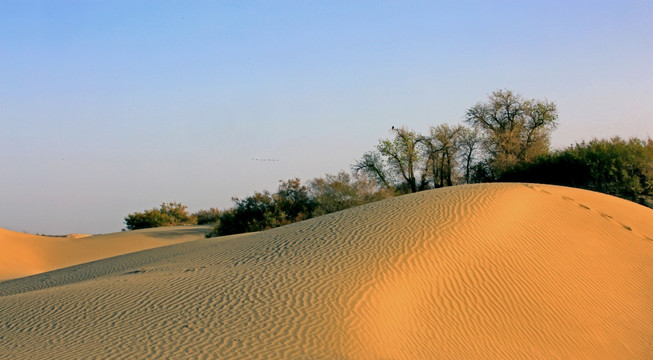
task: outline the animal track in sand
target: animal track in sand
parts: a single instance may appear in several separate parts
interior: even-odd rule
[[[560,195],[561,198],[566,201],[575,202],[580,207],[584,209],[589,210],[599,215],[605,219],[612,222],[617,225],[626,230],[634,233],[643,238],[648,240],[652,240],[651,238],[634,230],[633,231],[633,227],[623,223],[614,219],[614,217],[604,212],[595,210],[571,197],[564,195]],[[530,189],[549,195],[556,196],[550,192],[540,188],[536,185],[530,184],[522,184]]]

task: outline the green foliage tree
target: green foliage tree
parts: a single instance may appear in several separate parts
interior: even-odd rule
[[[409,191],[414,193],[428,188],[428,157],[425,155],[423,138],[415,132],[402,127],[403,128],[394,129],[395,135],[394,139],[382,139],[378,147],[379,152],[386,157],[389,164],[394,170],[403,180],[403,184]]]
[[[427,150],[429,161],[426,168],[431,169],[431,174],[434,187],[452,186],[457,176],[456,171],[457,164],[461,147],[462,133],[464,127],[462,125],[452,126],[444,124],[430,128],[429,136],[422,138]]]
[[[473,174],[477,166],[476,162],[480,148],[481,138],[478,130],[460,125],[441,124],[430,128],[429,134],[424,135],[408,130],[404,127],[393,129],[396,136],[392,139],[382,139],[375,150],[364,154],[352,167],[354,174],[363,174],[374,180],[384,189],[389,189],[402,193],[407,193],[421,191],[434,187],[451,186],[462,182],[469,183],[475,180]]]
[[[185,225],[192,225],[196,224],[197,219],[193,216],[188,214],[187,207],[180,203],[173,202],[169,203],[162,203],[159,209],[155,208],[141,212],[137,212],[130,214],[124,219],[127,229],[132,230],[147,228],[166,226]]]
[[[381,139],[376,150],[365,154],[362,159],[356,162],[352,167],[355,172],[364,174],[375,179],[387,189],[394,189],[403,192],[416,192],[428,188],[428,181],[429,159],[427,155],[423,137],[416,132],[403,128],[393,128],[395,135],[393,139]]]
[[[468,184],[472,182],[472,171],[478,150],[478,148],[480,141],[478,130],[462,126],[459,135],[460,136],[459,140],[461,163],[463,168],[462,172],[464,175],[464,183]]]
[[[594,140],[579,143],[560,151],[538,157],[530,162],[524,162],[511,167],[500,177],[500,181],[513,181],[536,182],[578,187],[601,192],[621,197],[650,206],[650,199],[653,194],[653,139],[643,140],[633,138],[626,140],[616,137],[611,139]]]
[[[487,162],[495,176],[499,176],[504,170],[521,162],[527,162],[548,152],[551,132],[557,125],[558,114],[556,105],[550,102],[532,99],[526,100],[509,90],[497,90],[490,95],[487,103],[479,103],[467,110],[465,121],[479,131],[483,137],[482,145],[487,157]]]
[[[374,150],[364,154],[362,158],[352,165],[352,171],[356,174],[363,174],[372,179],[373,179],[381,186],[385,189],[395,189],[394,178],[393,174],[389,170],[386,161],[378,150]]]

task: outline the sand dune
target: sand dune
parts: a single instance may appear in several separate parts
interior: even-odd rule
[[[15,232],[0,228],[0,281],[27,276],[105,258],[187,241],[201,239],[208,230],[206,225],[196,227],[184,227],[149,229],[94,236],[82,234],[71,234],[65,237],[48,237]]]
[[[653,351],[653,210],[599,193],[553,186],[513,184],[482,184],[447,188],[394,198],[264,232],[186,242],[125,255],[0,283],[0,358],[97,359],[139,358],[248,359],[452,359],[506,358],[527,359],[575,358],[598,359],[652,359]]]

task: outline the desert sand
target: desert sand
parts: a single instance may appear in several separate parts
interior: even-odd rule
[[[389,199],[264,232],[190,241],[117,256],[110,244],[95,253],[91,262],[0,283],[0,359],[123,359],[181,358],[204,359],[557,359],[653,359],[653,209],[595,192],[545,185],[515,184],[481,184],[445,188]],[[48,266],[67,266],[62,262],[41,260],[53,250],[41,244],[27,246],[36,254],[32,263],[23,266],[33,272]],[[95,247],[84,243],[92,238],[76,239],[81,249],[70,256],[79,264]],[[3,251],[23,251],[1,232]],[[5,265],[0,269],[5,278],[17,276]],[[140,236],[144,233],[134,232],[110,236]],[[106,259],[96,257],[104,251]]]
[[[50,237],[14,232],[0,228],[0,281],[27,276],[114,256],[131,253],[142,250],[204,238],[204,234],[209,231],[209,226],[197,226],[195,227],[182,227],[149,229],[94,236],[83,234],[70,234],[65,237]]]

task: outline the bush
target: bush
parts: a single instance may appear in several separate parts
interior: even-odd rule
[[[246,232],[250,232],[263,230],[277,226],[279,217],[276,211],[274,201],[271,195],[266,191],[261,193],[257,192],[253,195],[241,200],[237,198],[231,199],[236,203],[234,208],[221,214],[219,220],[207,237],[227,235]]]
[[[276,193],[272,194],[266,191],[257,193],[244,199],[232,198],[235,203],[234,208],[221,212],[218,219],[213,228],[206,236],[210,237],[264,230],[308,219],[314,216],[341,210],[392,196],[392,192],[388,190],[379,191],[377,186],[373,181],[361,176],[352,178],[347,174],[343,172],[336,175],[327,175],[325,179],[314,179],[310,184],[311,189],[301,184],[299,178],[281,182]]]
[[[264,230],[311,218],[315,205],[314,201],[310,198],[307,187],[301,185],[299,179],[292,179],[285,182],[281,181],[278,191],[272,195],[268,191],[258,192],[244,199],[233,198],[236,207],[219,215],[219,220],[207,237],[226,235],[247,232],[251,232]]]
[[[542,156],[529,163],[522,163],[515,166],[504,173],[499,180],[508,181],[535,182],[577,187],[597,191],[635,201],[647,205],[647,200],[653,193],[653,140],[649,138],[645,141],[635,138],[626,140],[616,137],[609,140],[593,140],[588,143],[583,142],[570,147],[564,150]]]
[[[197,223],[197,219],[193,216],[188,214],[186,206],[179,203],[171,202],[170,204],[162,203],[159,209],[155,208],[141,212],[137,212],[130,214],[125,218],[125,222],[127,229],[132,230],[165,226],[186,225],[193,225]]]
[[[194,216],[198,225],[215,224],[219,220],[220,216],[220,211],[216,208],[211,208],[208,210],[200,210],[191,215]]]
[[[317,205],[314,199],[310,195],[307,187],[302,185],[299,178],[295,178],[285,182],[281,181],[277,193],[273,196],[278,220],[282,225],[304,220],[313,217],[313,213]]]
[[[313,215],[317,216],[335,212],[394,196],[392,190],[379,190],[378,185],[373,181],[361,174],[353,176],[345,172],[341,172],[336,175],[331,175],[327,174],[324,178],[317,178],[312,180],[309,184],[312,198],[317,205]]]

